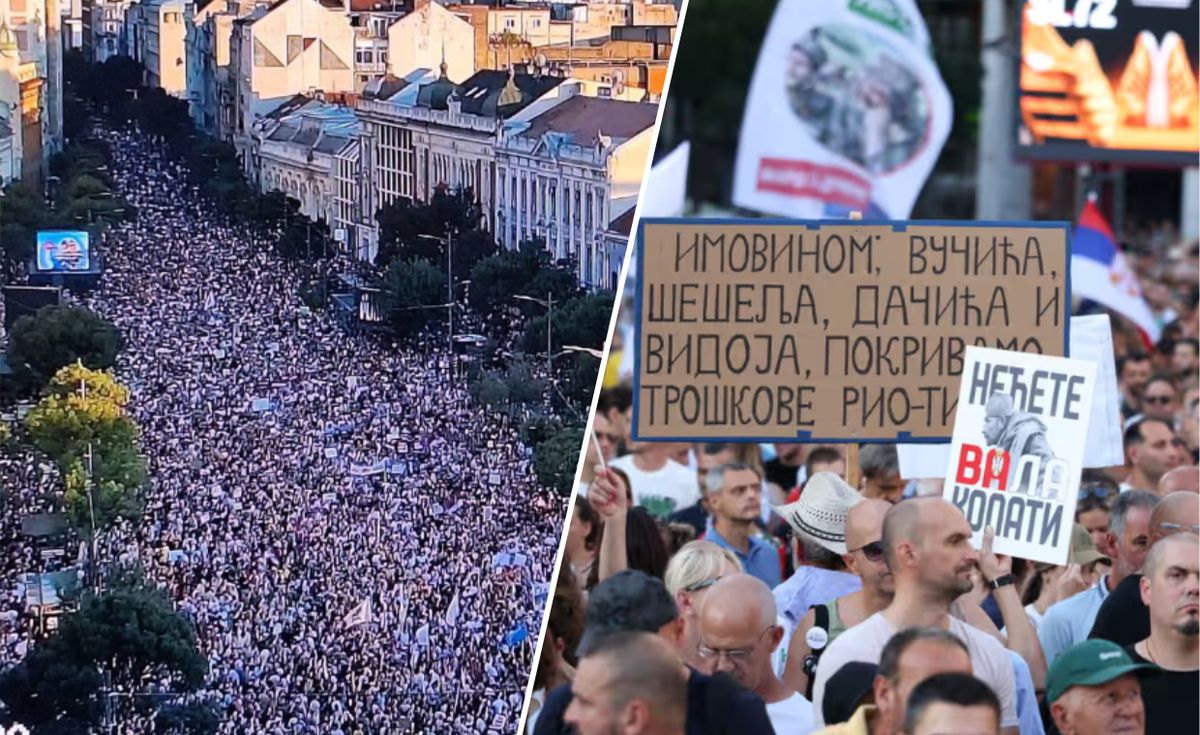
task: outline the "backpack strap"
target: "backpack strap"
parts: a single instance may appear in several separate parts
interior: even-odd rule
[[[805,695],[811,702],[815,681],[815,674],[819,660],[827,646],[830,623],[830,612],[828,604],[820,604],[812,607],[815,616],[814,625],[809,629],[810,633],[815,630],[819,629],[825,633],[824,641],[819,647],[812,647],[811,638],[807,641],[810,649],[802,664],[803,669],[809,678]]]

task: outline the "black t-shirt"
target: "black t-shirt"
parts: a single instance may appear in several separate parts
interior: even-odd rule
[[[1200,670],[1186,672],[1161,670],[1156,674],[1144,677],[1141,682],[1145,714],[1145,735],[1157,735],[1165,733],[1200,733],[1200,710],[1197,706],[1196,695],[1200,687]],[[1140,655],[1132,644],[1125,649],[1136,663],[1154,663]]]
[[[685,735],[775,735],[762,700],[752,693],[738,687],[728,677],[722,676],[723,681],[715,683],[716,679],[692,670],[687,685],[687,716],[685,728]],[[537,720],[533,735],[566,735],[574,731],[564,723],[563,717],[572,697],[570,685],[563,685],[548,693]],[[717,712],[721,713],[720,722],[715,721]],[[717,699],[728,699],[721,703]]]
[[[1123,647],[1132,645],[1149,637],[1150,631],[1149,612],[1141,599],[1140,586],[1141,574],[1134,574],[1125,578],[1110,594],[1100,607],[1089,637],[1109,640]]]
[[[777,457],[765,463],[764,468],[765,479],[769,482],[777,484],[786,493],[797,486],[800,467],[783,464]]]

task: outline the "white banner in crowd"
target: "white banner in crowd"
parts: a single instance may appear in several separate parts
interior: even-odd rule
[[[1110,320],[1107,314],[1071,317],[1069,351],[1072,358],[1092,362],[1096,367],[1096,388],[1092,396],[1092,404],[1083,461],[1083,468],[1104,468],[1124,465],[1122,422],[1120,412],[1120,395],[1117,381]],[[899,474],[906,479],[942,478],[950,456],[950,446],[946,444],[898,444]]]
[[[671,217],[682,216],[685,210],[688,166],[690,151],[690,142],[683,142],[651,167],[641,199],[641,217]]]
[[[747,99],[736,162],[733,201],[738,205],[766,213],[806,219],[841,218],[857,210],[868,219],[906,219],[939,154],[952,125],[952,101],[930,53],[929,34],[914,0],[780,0],[763,43]]]
[[[1067,562],[1070,545],[1095,381],[1096,366],[1087,361],[968,346],[966,352],[943,496],[962,510],[973,531],[973,545],[981,546],[984,530],[989,526],[995,530],[994,552],[1061,565]]]

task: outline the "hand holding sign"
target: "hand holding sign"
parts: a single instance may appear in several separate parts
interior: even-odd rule
[[[983,541],[978,564],[980,572],[985,582],[989,583],[1004,575],[1011,573],[1012,565],[1012,560],[1011,556],[995,554],[993,548],[995,537],[995,530],[989,525],[984,532]]]
[[[598,466],[588,494],[589,500],[607,522],[624,516],[629,507],[628,491],[625,484],[617,473],[610,469],[602,469]]]

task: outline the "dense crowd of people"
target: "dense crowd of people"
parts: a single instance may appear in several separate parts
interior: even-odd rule
[[[1197,245],[1156,243],[1154,259],[1129,249],[1163,336],[1153,346],[1115,314],[1112,319],[1125,466],[1083,470],[1067,564],[1057,565],[995,554],[986,533],[982,548],[971,546],[972,531],[959,508],[944,499],[941,478],[903,477],[896,446],[870,443],[851,453],[842,445],[637,442],[631,436],[633,352],[637,350],[628,309],[620,316],[578,487],[524,732],[535,735],[606,733],[617,722],[640,722],[638,733],[831,734],[999,733],[1083,735],[1200,732],[1195,693],[1200,686],[1200,547],[1200,511]],[[668,687],[624,686],[665,665],[683,674]],[[619,663],[612,652],[633,650],[641,653]],[[789,503],[786,521],[773,509]]]
[[[107,132],[116,189],[139,213],[105,234],[103,280],[85,304],[117,324],[129,342],[115,373],[134,390],[131,404],[151,480],[141,523],[120,522],[99,539],[109,563],[140,565],[194,624],[210,670],[201,697],[217,702],[223,734],[503,733],[516,727],[531,660],[544,585],[552,569],[565,502],[533,478],[531,452],[508,426],[473,403],[464,380],[451,375],[448,352],[438,346],[404,347],[348,331],[325,314],[300,307],[304,268],[272,255],[272,233],[261,234],[218,213],[199,193],[164,143],[129,131]],[[125,732],[146,732],[144,721],[121,721]],[[5,573],[20,571],[26,559],[4,559]],[[6,662],[19,654],[6,638]]]

